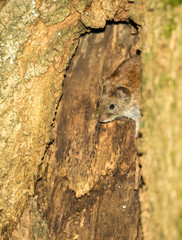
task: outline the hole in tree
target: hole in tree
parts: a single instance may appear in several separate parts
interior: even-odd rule
[[[118,66],[122,61],[134,55],[139,51],[136,47],[138,39],[138,34],[132,35],[128,23],[120,23],[116,24],[110,23],[102,31],[94,30],[90,33],[82,36],[79,45],[67,71],[63,88],[63,96],[56,116],[57,120],[56,159],[55,168],[52,173],[52,181],[54,190],[50,199],[50,204],[45,215],[48,221],[50,229],[53,229],[54,235],[62,239],[73,238],[75,232],[79,235],[80,239],[136,239],[140,231],[140,207],[138,195],[138,191],[134,191],[135,179],[135,160],[137,153],[134,139],[135,131],[135,123],[127,119],[106,124],[99,124],[95,113],[99,95],[99,80],[102,77],[108,77]],[[44,201],[43,196],[39,198],[40,207]],[[60,210],[54,212],[55,207]],[[95,229],[92,233],[91,229]]]

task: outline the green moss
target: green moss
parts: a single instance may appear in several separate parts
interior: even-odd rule
[[[167,76],[164,74],[163,73],[160,77],[159,86],[158,84],[159,88],[168,86],[171,81],[171,79]]]
[[[176,21],[175,23],[174,18],[175,17],[171,18],[167,21],[169,22],[167,23],[162,35],[164,36],[162,37],[169,38],[170,38],[172,33],[172,31],[176,29]]]
[[[177,101],[175,100],[171,103],[171,107],[174,111],[176,109],[177,105]]]
[[[175,7],[181,4],[182,2],[182,0],[163,0],[163,2],[165,5],[169,5],[174,8]]]
[[[179,240],[182,240],[182,211],[179,215],[178,220],[176,226],[177,224],[177,228],[179,231]]]

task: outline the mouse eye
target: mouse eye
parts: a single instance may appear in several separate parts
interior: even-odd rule
[[[109,109],[113,110],[115,108],[114,104],[111,104],[109,108]]]

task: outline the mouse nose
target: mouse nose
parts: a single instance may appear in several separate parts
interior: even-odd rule
[[[98,117],[98,121],[102,123],[103,121],[104,123],[106,119],[106,115],[99,115]]]

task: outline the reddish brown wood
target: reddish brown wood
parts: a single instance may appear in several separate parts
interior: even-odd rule
[[[141,239],[140,222],[140,209],[138,195],[138,191],[134,190],[136,181],[135,176],[137,152],[136,148],[135,131],[135,124],[132,120],[126,119],[105,124],[98,123],[95,114],[97,100],[99,96],[98,81],[102,76],[109,76],[123,60],[136,53],[136,49],[137,35],[131,35],[129,26],[126,24],[107,25],[106,30],[85,35],[82,39],[68,70],[64,83],[63,90],[63,94],[56,118],[57,126],[57,139],[48,152],[50,155],[46,155],[47,163],[47,174],[37,185],[37,190],[39,206],[47,220],[52,233],[52,239],[110,240],[127,239],[125,240]],[[55,156],[53,150],[57,150]],[[49,192],[49,196],[45,195]]]

